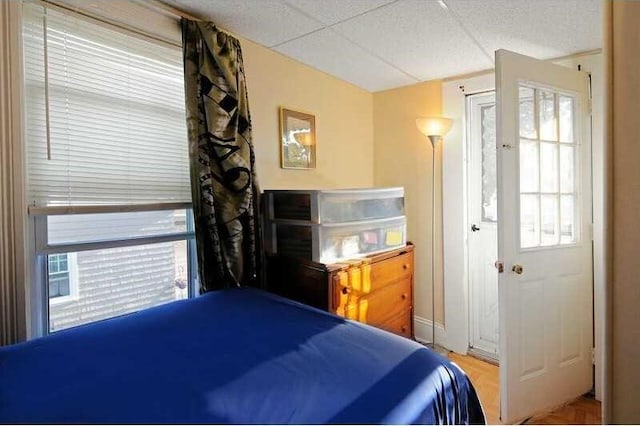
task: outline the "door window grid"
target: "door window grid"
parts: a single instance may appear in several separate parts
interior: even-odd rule
[[[578,144],[576,137],[576,102],[575,97],[550,90],[520,85],[519,104],[520,168],[520,248],[546,247],[578,243],[578,236],[576,225],[578,216],[577,187],[576,181]]]

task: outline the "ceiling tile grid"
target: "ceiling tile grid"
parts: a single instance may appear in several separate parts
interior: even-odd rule
[[[267,47],[270,47],[318,30],[326,26],[319,21],[299,12],[280,0],[166,0],[166,2],[178,8],[212,21],[218,26]]]
[[[381,7],[394,2],[397,0],[301,0],[282,0],[287,4],[292,7],[302,11],[326,25],[332,25]]]
[[[493,68],[493,51],[504,49],[543,59],[568,55],[602,47],[602,5],[600,0],[290,0],[164,0],[174,6],[215,22],[218,26],[369,91],[379,91],[433,79],[443,78]]]
[[[453,17],[435,1],[413,0],[402,0],[393,4],[342,23],[332,27],[338,32],[366,49],[371,53],[388,61],[420,81],[442,78],[453,75],[492,68],[493,64],[456,23]]]
[[[478,0],[446,0],[447,5],[488,52],[494,52],[499,49],[511,50],[541,59],[547,59],[602,47],[602,2],[598,0],[538,0],[534,1],[510,0],[481,0],[482,7],[478,7]]]
[[[379,59],[369,54],[356,45],[345,39],[329,28],[278,46],[275,50],[320,70],[372,92],[377,91],[381,88],[396,87],[416,83],[417,81]]]

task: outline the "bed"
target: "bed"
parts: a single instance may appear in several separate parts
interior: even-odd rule
[[[192,423],[293,424],[356,423],[484,423],[484,416],[474,389],[463,371],[439,355],[415,342],[360,323],[350,321],[259,290],[233,289],[209,293],[194,299],[172,303],[137,313],[63,331],[41,338],[0,349],[0,423],[120,423],[139,424]]]

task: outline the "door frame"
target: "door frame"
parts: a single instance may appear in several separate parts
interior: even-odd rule
[[[495,89],[494,74],[492,70],[471,76],[444,80],[442,85],[443,115],[454,120],[453,127],[446,137],[442,147],[443,221],[444,303],[446,348],[462,355],[467,355],[470,334],[469,317],[469,287],[467,230],[467,170],[468,152],[465,115],[466,95]],[[604,131],[604,74],[602,53],[583,54],[552,62],[571,67],[580,65],[592,74],[592,178],[594,266],[594,307],[595,383],[596,399],[602,400],[604,383],[605,301],[606,284],[605,275],[605,252],[604,225],[605,196]]]
[[[482,220],[482,212],[480,206],[482,198],[482,181],[474,187],[474,179],[483,173],[483,156],[482,125],[476,121],[474,125],[473,117],[476,112],[473,108],[474,99],[491,97],[495,106],[496,100],[496,94],[495,90],[470,93],[465,93],[465,146],[469,161],[465,162],[467,177],[465,183],[467,187],[467,202],[465,206],[467,218],[466,228],[467,248],[469,255],[467,261],[468,270],[469,320],[469,351],[475,355],[497,363],[499,359],[499,339],[495,343],[495,354],[480,347],[477,347],[478,342],[474,342],[475,328],[479,329],[482,321],[474,310],[480,307],[479,301],[475,300],[474,287],[476,283],[472,281],[474,275],[474,267],[478,267],[478,263],[474,264],[473,256],[478,254],[478,250],[487,249],[483,244],[475,247],[476,253],[474,254],[472,241],[480,239],[487,242],[486,238],[481,237],[487,232],[487,227],[496,229],[490,232],[495,235],[495,251],[493,262],[497,256],[497,222],[489,223]],[[495,303],[498,304],[498,272],[492,267],[495,277],[496,292]],[[476,234],[468,232],[472,224],[480,225],[480,233]],[[480,193],[474,195],[474,191],[480,189]],[[479,216],[473,217],[474,210]],[[481,121],[481,116],[475,118]],[[495,159],[497,164],[497,151]],[[479,146],[474,144],[480,142]],[[479,270],[475,272],[482,274]],[[496,323],[496,328],[500,324]],[[475,143],[471,144],[472,139]],[[473,342],[476,346],[472,346]]]
[[[444,299],[445,327],[447,338],[447,348],[457,353],[465,355],[468,349],[470,337],[469,307],[469,274],[467,232],[468,215],[467,210],[467,178],[467,162],[469,155],[466,135],[467,123],[465,111],[467,102],[466,95],[494,90],[495,83],[494,74],[490,72],[480,76],[444,82],[442,87],[443,115],[453,119],[453,125],[442,146],[443,222]]]

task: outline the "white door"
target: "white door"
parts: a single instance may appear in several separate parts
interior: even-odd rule
[[[504,265],[504,272],[499,274],[501,420],[511,423],[562,404],[589,391],[592,386],[592,264],[590,142],[588,112],[588,77],[586,73],[540,61],[500,49],[496,54],[498,184],[498,256]]]
[[[468,95],[467,101],[469,162],[468,163],[468,219],[467,230],[469,250],[470,337],[469,348],[472,353],[498,361],[498,273],[494,266],[497,255],[497,212],[496,125],[495,91]]]

